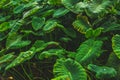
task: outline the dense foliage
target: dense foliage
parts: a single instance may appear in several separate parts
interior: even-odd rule
[[[1,0],[0,3],[0,61],[0,73],[1,79],[6,80],[120,80],[120,40],[120,0]]]

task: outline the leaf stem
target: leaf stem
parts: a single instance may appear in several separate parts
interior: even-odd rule
[[[22,64],[21,65],[21,66],[25,74],[29,79],[30,80],[32,80],[30,76],[28,74],[24,68]]]

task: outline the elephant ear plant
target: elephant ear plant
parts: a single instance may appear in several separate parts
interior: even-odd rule
[[[0,61],[0,76],[2,80],[12,80],[10,79],[17,80],[120,80],[120,67],[119,69],[120,63],[120,19],[119,21],[120,15],[120,0],[1,0],[0,3]]]

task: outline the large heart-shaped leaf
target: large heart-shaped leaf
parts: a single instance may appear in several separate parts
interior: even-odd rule
[[[101,47],[103,43],[102,41],[95,41],[94,39],[90,39],[88,40],[87,40],[81,44],[79,48],[77,49],[77,53],[75,59],[76,60],[80,63],[83,64],[88,64],[93,60],[94,60],[98,57],[99,57],[101,53],[100,50],[101,52]]]
[[[66,79],[62,79],[63,80],[87,80],[87,75],[84,68],[77,62],[71,59],[58,59],[54,66],[53,73],[55,74],[55,78],[56,77],[64,76],[64,78]],[[60,80],[62,80],[60,79],[62,78],[57,79]],[[65,74],[66,76],[65,78]]]
[[[120,35],[116,34],[117,35],[113,36],[112,41],[112,47],[114,52],[120,60]]]

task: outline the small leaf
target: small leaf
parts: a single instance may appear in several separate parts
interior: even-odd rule
[[[55,28],[59,27],[57,28],[60,28],[64,29],[64,26],[63,26],[59,24],[58,24],[56,20],[48,20],[43,28],[43,32],[44,31],[47,33],[52,32]]]
[[[23,15],[23,19],[24,19],[36,13],[41,7],[37,6],[32,9],[28,11]]]
[[[45,23],[45,18],[43,17],[41,18],[37,17],[33,17],[32,22],[32,26],[35,31],[36,31],[42,28]]]
[[[9,23],[7,22],[3,22],[5,23],[0,24],[0,32],[3,32],[11,28]]]
[[[60,8],[56,10],[55,11],[53,15],[54,18],[58,18],[62,16],[63,16],[69,12],[69,10],[64,8]]]
[[[116,70],[114,68],[105,66],[98,66],[93,64],[89,64],[88,67],[89,70],[95,72],[96,74],[96,78],[101,79],[109,79],[116,76],[117,74]]]
[[[78,14],[79,13],[81,12],[81,9],[76,6],[79,1],[80,0],[61,0],[63,5],[69,10],[73,12]]]
[[[72,25],[73,25],[75,29],[81,33],[85,34],[86,31],[89,27],[90,29],[90,27],[86,21],[82,19],[77,19],[79,20],[75,20]]]
[[[36,40],[32,47],[33,48],[35,48],[35,52],[40,52],[46,48],[47,47],[51,45],[58,45],[56,46],[60,45],[56,42],[53,42],[53,41],[45,43],[45,42],[41,40],[37,40],[37,42]]]
[[[116,35],[112,37],[112,47],[114,52],[120,60],[120,35],[116,34]]]
[[[48,4],[53,5],[60,5],[61,4],[61,0],[48,0]]]
[[[16,58],[4,69],[7,70],[20,64],[21,64],[26,61],[30,59],[34,56],[35,53],[32,51],[25,51],[27,52],[22,52],[16,57],[18,58]]]
[[[38,54],[38,58],[41,60],[45,58],[49,58],[53,56],[57,56],[60,57],[65,53],[64,50],[60,49],[51,49],[47,51],[43,51],[42,53]]]
[[[103,29],[105,29],[100,27],[96,29],[95,28],[93,35],[94,33],[94,37],[98,37],[102,32]]]
[[[86,80],[87,80],[87,75],[84,68],[77,62],[71,59],[64,59],[66,60],[62,59],[58,59],[54,66],[53,72],[55,76],[55,77],[66,76],[65,79],[62,80]],[[62,78],[58,79],[59,80],[61,80],[61,79]]]
[[[32,42],[28,40],[25,41],[20,41],[10,47],[10,49],[17,49],[27,46]]]
[[[18,35],[15,33],[10,35],[9,35],[6,42],[6,48],[9,49],[16,49],[24,47],[30,44],[31,42],[32,41],[27,41],[29,40],[25,41],[20,40],[22,39],[22,35]]]
[[[11,34],[12,34],[18,31],[25,22],[23,19],[21,19],[17,21],[12,27],[10,32],[8,33]]]
[[[87,38],[95,37],[93,36],[94,32],[93,34],[93,30],[94,29],[90,28],[86,31],[85,36]]]
[[[24,4],[22,4],[18,5],[17,7],[15,7],[13,11],[15,14],[22,13],[24,9]]]
[[[0,14],[0,22],[5,22],[7,20],[11,17],[11,15],[5,16],[1,16]]]
[[[15,58],[14,57],[13,53],[9,53],[9,54],[4,55],[0,57],[0,64],[11,61],[11,60]]]

